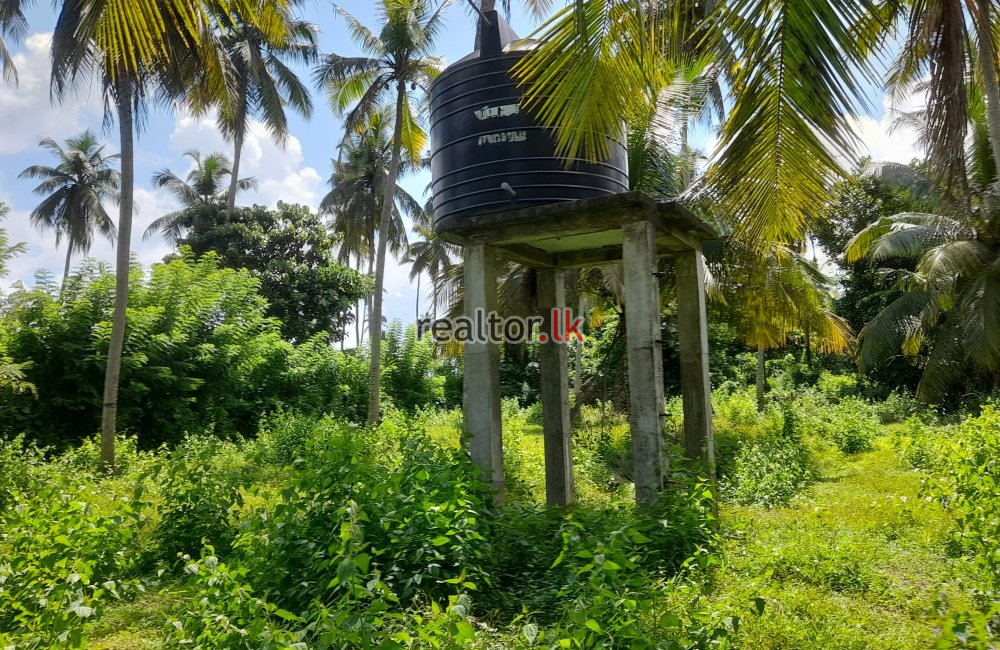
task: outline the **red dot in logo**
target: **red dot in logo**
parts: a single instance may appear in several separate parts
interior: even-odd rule
[[[543,333],[542,332],[539,336],[539,341],[543,343],[545,343],[548,339],[548,338],[547,334]]]

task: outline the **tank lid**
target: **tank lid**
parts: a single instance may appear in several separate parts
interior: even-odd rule
[[[508,45],[520,39],[503,17],[495,9],[483,13],[479,21],[479,27],[477,41],[479,45],[477,54],[481,57],[491,57],[500,56]]]
[[[532,40],[520,38],[495,9],[481,13],[476,42],[479,47],[469,54],[455,62],[457,64],[481,58],[493,58],[498,57],[509,51],[530,48]]]

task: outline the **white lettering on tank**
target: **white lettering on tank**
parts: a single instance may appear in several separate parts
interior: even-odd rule
[[[519,114],[519,107],[517,103],[497,106],[485,106],[473,112],[479,120],[483,120],[500,117],[505,117]]]
[[[506,131],[480,135],[478,139],[478,145],[491,144],[509,142],[522,142],[527,140],[526,131],[523,130],[519,131]]]

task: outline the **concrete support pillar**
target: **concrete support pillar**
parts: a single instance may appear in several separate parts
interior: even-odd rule
[[[554,319],[559,319],[565,306],[564,271],[552,269],[539,269],[537,273],[538,307],[544,320],[540,332],[548,338],[539,345],[539,362],[542,402],[547,505],[562,506],[573,502],[573,475],[571,445],[572,438],[569,404],[569,391],[567,341],[560,342],[552,339],[552,333],[558,330],[560,323],[554,321],[553,311],[557,310]]]
[[[690,459],[702,463],[708,472],[714,488],[715,475],[714,438],[712,420],[711,392],[709,369],[707,323],[705,299],[705,269],[701,248],[679,253],[675,256],[677,286],[678,330],[680,357],[680,370],[683,399],[684,425],[684,445],[686,456]]]
[[[469,342],[464,345],[464,377],[463,390],[464,412],[464,429],[472,462],[482,470],[484,477],[494,489],[494,503],[503,503],[504,481],[499,368],[499,345],[495,342]],[[464,292],[465,314],[472,319],[480,309],[485,317],[496,310],[497,275],[495,254],[492,248],[484,244],[475,244],[464,247]]]
[[[657,257],[654,224],[648,220],[626,224],[623,228],[623,256],[631,437],[634,467],[633,472],[638,505],[647,505],[655,501],[663,485],[666,463],[663,447],[662,415],[664,407],[662,358],[660,336],[660,308],[658,279],[655,274]]]

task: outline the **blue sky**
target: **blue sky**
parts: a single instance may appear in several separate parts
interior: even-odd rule
[[[0,199],[13,209],[3,225],[13,241],[26,241],[30,251],[12,264],[12,272],[0,286],[20,280],[30,285],[34,270],[45,267],[60,275],[65,250],[56,250],[51,233],[38,233],[28,223],[28,214],[39,199],[31,193],[34,183],[16,177],[28,165],[51,162],[36,145],[46,135],[60,141],[89,127],[99,132],[110,153],[118,151],[116,130],[103,132],[101,99],[85,85],[59,107],[50,105],[48,89],[48,35],[56,19],[49,2],[38,2],[30,13],[30,37],[13,48],[21,79],[19,87],[0,85]],[[291,136],[284,151],[272,143],[261,128],[253,128],[244,149],[241,176],[250,175],[258,179],[258,191],[242,195],[240,203],[274,204],[280,200],[317,206],[325,191],[331,161],[341,136],[340,119],[333,115],[324,97],[316,95],[314,116],[307,121],[292,113],[290,121]],[[154,171],[166,167],[183,176],[191,168],[183,153],[189,149],[230,151],[217,132],[211,118],[198,119],[160,106],[151,112],[146,128],[136,143],[136,198],[138,207],[132,247],[146,266],[159,260],[172,249],[158,237],[144,242],[140,236],[148,223],[177,207],[165,193],[154,191],[149,180]],[[302,17],[320,26],[320,51],[351,55],[357,53],[342,18],[336,16],[331,2],[305,0]],[[908,134],[888,135],[886,122],[877,115],[871,118],[858,118],[858,128],[875,158],[909,161],[915,152]],[[447,25],[439,40],[439,54],[452,62],[472,50],[475,23],[464,0],[458,1],[446,11]],[[408,269],[391,261],[387,270],[386,317],[413,320],[416,287],[408,279]],[[376,5],[371,1],[345,0],[339,5],[369,26],[377,25]],[[528,35],[535,26],[515,1],[511,24],[520,35]],[[408,178],[403,182],[416,197],[422,195],[429,179],[425,176]],[[92,248],[90,256],[111,261],[114,255],[111,245],[100,241]],[[703,147],[710,148],[713,142],[705,133]],[[309,70],[302,69],[300,75],[309,80]]]

